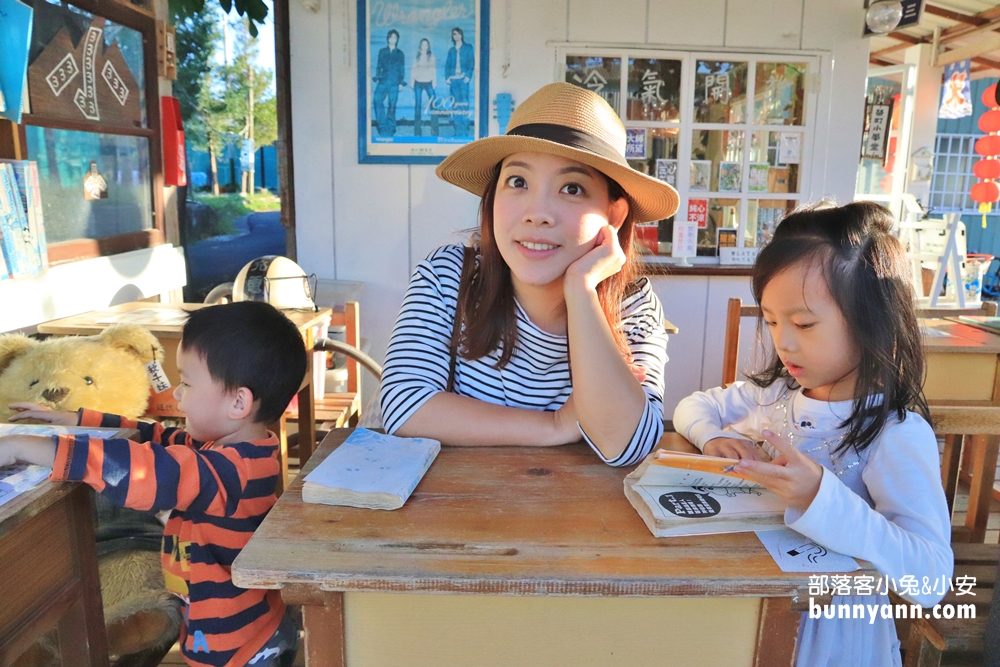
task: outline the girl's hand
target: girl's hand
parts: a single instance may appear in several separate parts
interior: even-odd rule
[[[8,419],[12,423],[32,420],[55,425],[78,426],[79,416],[77,412],[61,411],[54,411],[50,408],[39,404],[27,402],[11,403],[8,408],[17,412]]]
[[[564,283],[567,287],[581,285],[589,290],[595,290],[598,284],[607,278],[619,272],[624,265],[626,257],[619,243],[616,230],[609,223],[601,228],[594,240],[595,246],[583,256],[573,262],[567,269]]]
[[[742,460],[737,466],[737,470],[747,475],[781,498],[790,507],[805,511],[818,493],[823,475],[823,467],[802,453],[784,438],[768,430],[764,430],[762,434],[767,442],[771,444],[780,452],[780,456],[767,463],[758,461]]]
[[[56,450],[55,444],[50,437],[30,435],[11,435],[9,436],[0,436],[0,466],[9,466],[20,462],[49,467],[53,466]]]
[[[706,455],[734,459],[762,461],[766,458],[763,452],[757,447],[755,443],[745,439],[721,437],[712,439],[706,443],[702,453]]]

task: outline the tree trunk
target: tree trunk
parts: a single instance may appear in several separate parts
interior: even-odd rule
[[[248,188],[251,195],[254,193],[255,163],[254,126],[254,72],[253,63],[248,60],[249,78],[249,107],[248,130],[248,138],[250,142],[249,163],[249,167]]]
[[[211,169],[213,194],[217,196],[220,194],[218,179],[217,156],[215,142],[214,140],[209,140],[209,148]]]

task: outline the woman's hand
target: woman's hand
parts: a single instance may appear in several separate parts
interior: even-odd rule
[[[823,467],[802,453],[784,438],[768,430],[764,430],[761,435],[781,453],[770,464],[758,461],[742,460],[735,469],[747,475],[781,498],[789,506],[803,511],[807,510],[819,490],[823,474]]]
[[[26,422],[30,420],[56,425],[71,426],[78,426],[79,416],[77,412],[61,411],[55,411],[43,405],[29,402],[10,403],[9,408],[17,412],[9,418],[9,422]]]
[[[573,395],[571,394],[565,403],[554,413],[554,417],[558,444],[568,444],[580,441],[582,437],[580,433]]]
[[[712,439],[706,443],[702,453],[706,455],[734,459],[762,461],[766,458],[763,452],[757,447],[755,443],[745,439],[721,437]]]
[[[564,284],[566,289],[578,286],[582,286],[589,290],[595,290],[598,284],[607,278],[619,272],[625,264],[626,256],[619,243],[616,230],[609,224],[603,226],[594,239],[595,246],[584,255],[570,264],[566,271]]]

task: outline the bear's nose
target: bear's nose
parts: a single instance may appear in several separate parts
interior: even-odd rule
[[[42,394],[43,398],[51,402],[57,402],[64,398],[69,392],[68,388],[62,387],[64,388],[50,388],[43,391]]]

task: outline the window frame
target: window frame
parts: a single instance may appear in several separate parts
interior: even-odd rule
[[[146,107],[146,127],[140,128],[83,120],[58,119],[31,113],[24,113],[17,128],[23,159],[27,157],[27,126],[124,136],[145,137],[149,143],[149,163],[153,208],[152,212],[153,226],[149,229],[101,238],[80,238],[48,244],[48,256],[50,265],[148,248],[165,243],[164,185],[162,157],[159,80],[155,14],[140,6],[115,0],[63,0],[63,4],[69,5],[136,31],[142,34]]]
[[[566,81],[566,56],[620,58],[622,62],[618,114],[625,128],[678,129],[677,187],[680,203],[677,215],[683,219],[690,199],[734,199],[739,201],[739,218],[737,226],[737,247],[745,247],[749,201],[780,200],[798,203],[806,201],[812,192],[813,154],[820,100],[820,82],[823,69],[822,54],[805,51],[776,52],[732,50],[688,50],[665,48],[634,48],[565,43],[556,45],[555,81]],[[681,60],[680,116],[678,121],[636,121],[627,119],[628,89],[628,61],[636,59]],[[744,123],[713,123],[695,122],[695,67],[698,60],[747,62],[746,116]],[[700,130],[743,131],[742,175],[740,192],[696,191],[692,197],[687,176],[690,172],[694,133]],[[749,192],[749,170],[753,132],[798,132],[802,135],[798,175],[798,191],[794,193]],[[802,125],[755,124],[755,104],[756,68],[759,63],[801,63],[806,65],[803,93]],[[646,262],[670,263],[669,255],[643,255]],[[701,256],[691,260],[715,263],[717,258]]]
[[[972,166],[980,157],[974,150],[975,141],[983,134],[939,133],[936,136],[934,158],[928,205],[933,213],[944,212],[958,212],[962,214],[979,214],[978,205],[971,199],[970,192],[971,188],[978,180],[972,171]],[[961,181],[963,187],[957,189],[945,187],[949,178],[956,178],[956,182]],[[947,206],[943,203],[950,197],[953,204],[956,197],[960,198],[962,206]],[[948,165],[949,159],[955,159],[958,169],[950,170]],[[959,152],[951,152],[952,142],[959,141]],[[946,142],[949,150],[941,148]],[[967,146],[968,150],[961,150],[963,145]],[[960,165],[966,165],[968,169],[963,169]]]

